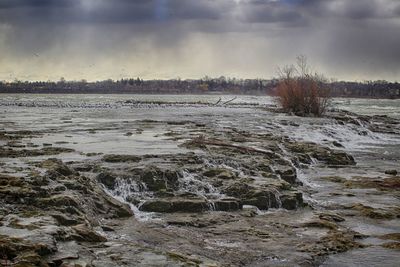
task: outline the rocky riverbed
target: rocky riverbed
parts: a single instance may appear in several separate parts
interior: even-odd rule
[[[335,266],[349,266],[353,263],[372,266],[396,266],[400,257],[400,166],[400,120],[387,116],[360,115],[348,111],[332,110],[323,118],[301,118],[281,113],[272,103],[243,101],[238,104],[216,105],[203,100],[188,103],[154,102],[125,99],[98,100],[95,104],[59,97],[56,102],[11,99],[0,103],[0,263],[5,266]]]

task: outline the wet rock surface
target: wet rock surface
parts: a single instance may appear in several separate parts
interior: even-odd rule
[[[348,251],[376,247],[396,252],[399,247],[399,178],[392,162],[398,161],[398,154],[382,153],[389,164],[377,169],[370,162],[377,154],[350,149],[344,138],[328,139],[336,136],[329,127],[323,129],[327,139],[312,142],[307,139],[288,135],[306,124],[317,132],[328,123],[354,131],[359,136],[378,134],[400,136],[400,130],[396,120],[386,117],[368,117],[340,111],[332,112],[325,118],[304,122],[273,112],[251,107],[241,118],[221,109],[211,120],[201,112],[172,120],[152,119],[128,120],[106,123],[79,130],[80,124],[71,115],[65,128],[22,131],[5,127],[0,133],[0,171],[0,264],[15,266],[317,266],[333,255]],[[77,132],[88,138],[103,138],[98,142],[104,145],[108,133],[115,139],[115,128],[121,140],[101,150],[87,151],[79,139],[67,141]],[[264,124],[247,120],[253,113],[269,116],[285,116]],[[141,142],[138,146],[116,150],[115,145],[137,139]],[[164,146],[150,151],[151,143],[159,142],[174,149],[163,151]],[[371,225],[380,230],[376,232],[366,230]],[[145,149],[144,153],[135,153],[139,146]],[[368,240],[381,240],[376,245]]]

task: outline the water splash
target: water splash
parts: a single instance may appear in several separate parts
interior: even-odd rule
[[[209,183],[205,181],[200,180],[198,175],[193,174],[185,170],[181,172],[181,176],[179,179],[179,188],[180,188],[178,192],[185,193],[189,192],[199,196],[208,197],[212,196],[216,197],[220,197],[222,196],[219,190]]]

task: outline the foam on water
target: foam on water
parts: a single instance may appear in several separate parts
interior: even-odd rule
[[[187,171],[182,171],[181,176],[179,179],[179,184],[180,190],[177,192],[185,193],[189,192],[199,196],[206,197],[222,197],[223,195],[213,186],[210,183],[200,180],[198,176]]]
[[[354,151],[364,151],[373,149],[376,145],[387,144],[399,144],[400,140],[397,136],[381,133],[372,132],[364,126],[350,125],[349,124],[343,125],[339,125],[333,122],[328,122],[327,124],[315,125],[303,124],[297,127],[283,127],[286,132],[294,139],[321,144],[327,145],[332,148],[339,149],[331,144],[334,141],[341,143],[347,150]]]
[[[143,212],[139,210],[140,202],[138,207],[128,200],[135,196],[140,196],[142,200],[145,197],[149,198],[152,195],[148,192],[146,192],[147,189],[145,184],[143,183],[138,184],[137,182],[130,179],[123,179],[118,177],[115,182],[114,189],[109,189],[102,185],[103,190],[109,195],[119,201],[126,204],[130,207],[134,214],[136,218],[140,221],[160,220],[155,213],[149,212]]]

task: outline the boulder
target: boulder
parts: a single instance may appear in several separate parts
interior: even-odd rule
[[[82,223],[82,220],[75,219],[74,217],[68,216],[64,214],[60,213],[55,213],[50,215],[56,220],[59,225],[64,226],[69,226],[76,225]]]
[[[239,182],[233,184],[229,186],[223,191],[226,195],[234,197],[240,199],[243,205],[248,205],[255,206],[260,209],[265,210],[269,208],[279,208],[279,201],[276,195],[277,192],[274,186],[270,190],[263,188],[258,188],[251,186],[246,183]]]
[[[74,235],[73,236],[74,239],[78,241],[91,242],[104,242],[108,240],[103,236],[99,234],[85,225],[86,224],[80,224],[72,227],[76,234]]]
[[[289,183],[290,184],[296,184],[297,180],[297,175],[296,171],[293,167],[289,166],[280,166],[275,169],[275,172],[280,175],[281,179]]]
[[[356,163],[354,157],[344,152],[338,151],[332,151],[329,156],[325,158],[325,162],[330,165],[338,166],[343,165],[356,165]]]
[[[138,162],[142,159],[140,157],[133,155],[119,155],[111,154],[109,155],[105,155],[102,159],[103,161],[111,163],[126,162]]]
[[[202,212],[210,210],[210,206],[208,202],[204,199],[198,198],[164,198],[166,199],[161,199],[147,200],[138,208],[142,211],[151,212],[161,212],[165,213],[178,212]]]
[[[109,189],[113,190],[115,186],[115,184],[117,177],[114,175],[108,172],[103,172],[99,174],[98,174],[96,178],[97,180],[98,181],[104,185]]]
[[[48,170],[64,176],[68,176],[73,174],[77,174],[76,172],[72,170],[60,160],[55,158],[50,158],[40,163],[40,167],[44,168]]]
[[[108,214],[110,217],[114,217],[118,218],[129,217],[133,216],[133,212],[128,204],[124,203],[121,202],[117,200],[106,194],[102,195],[106,205],[109,207]]]
[[[398,174],[397,170],[387,170],[386,169],[385,174],[396,176]]]
[[[257,190],[247,195],[243,198],[242,197],[242,201],[244,205],[248,205],[255,206],[261,210],[267,210],[270,208],[279,208],[279,201],[274,191],[262,190]]]
[[[221,179],[225,179],[227,180],[236,178],[236,175],[231,171],[227,169],[223,168],[212,168],[207,170],[202,174],[205,176],[211,178],[215,177],[216,178]]]
[[[290,191],[288,192],[284,192],[280,197],[282,208],[289,210],[294,210],[302,206],[303,206],[303,199],[302,194],[301,192],[293,191],[295,192]]]
[[[162,170],[156,167],[149,167],[141,172],[140,176],[140,180],[144,182],[150,191],[154,191],[167,190],[168,188],[172,188],[177,189],[179,176],[178,172],[173,170]]]
[[[289,150],[297,154],[307,154],[316,159],[325,163],[333,166],[350,165],[355,165],[356,163],[352,156],[342,151],[335,150],[313,143],[299,142],[295,142],[297,143],[287,144]]]
[[[11,237],[0,235],[0,250],[2,258],[1,260],[6,259],[13,262],[8,266],[48,266],[44,258],[54,252],[54,248],[42,243],[37,243],[26,240],[19,238]]]
[[[245,196],[251,192],[255,190],[255,187],[251,186],[248,184],[244,182],[238,182],[233,184],[232,184],[223,190],[223,194],[224,192],[226,195],[238,198],[241,198]]]
[[[241,201],[239,199],[233,198],[222,198],[224,199],[220,199],[213,202],[213,206],[216,211],[232,211],[241,210],[243,206]]]
[[[58,195],[54,195],[50,197],[46,198],[37,199],[37,205],[41,207],[70,207],[79,208],[79,204],[73,196],[60,194]]]

